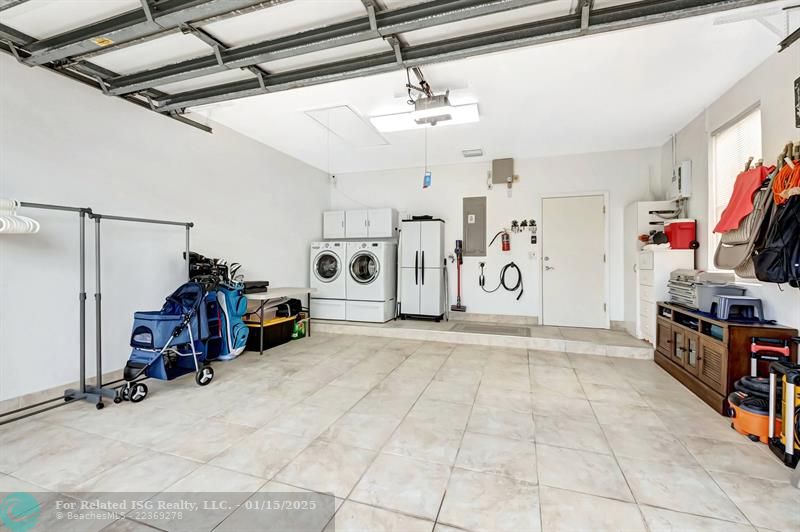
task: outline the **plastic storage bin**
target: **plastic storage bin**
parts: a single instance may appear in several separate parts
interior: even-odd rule
[[[696,221],[692,219],[677,219],[666,221],[664,231],[668,239],[672,249],[696,249],[698,245],[696,234]]]
[[[295,316],[283,318],[277,318],[266,320],[260,327],[258,322],[245,322],[250,331],[245,348],[249,351],[260,351],[259,332],[263,337],[263,347],[265,350],[289,342],[292,338],[293,329],[294,329]]]

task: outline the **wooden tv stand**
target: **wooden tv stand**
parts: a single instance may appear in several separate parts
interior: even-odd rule
[[[656,341],[655,362],[723,416],[727,414],[727,397],[734,389],[735,380],[750,374],[750,349],[752,336],[788,340],[792,351],[792,361],[797,362],[796,345],[790,339],[798,334],[796,329],[778,325],[751,325],[717,320],[675,304],[660,302],[657,306]],[[767,375],[767,362],[759,364],[759,375]]]

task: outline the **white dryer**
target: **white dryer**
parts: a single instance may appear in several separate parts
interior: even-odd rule
[[[345,303],[346,295],[346,244],[342,242],[312,242],[310,252],[310,287],[315,290],[314,295],[311,299],[311,314],[314,318],[340,320],[346,319],[346,307]]]
[[[347,264],[346,287],[347,294],[346,317],[348,321],[386,322],[394,317],[396,304],[397,260],[397,246],[396,242],[380,241],[347,242]]]

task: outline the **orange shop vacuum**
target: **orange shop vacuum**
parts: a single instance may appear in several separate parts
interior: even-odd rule
[[[738,432],[746,436],[753,441],[758,441],[767,444],[770,436],[769,423],[770,384],[768,377],[757,377],[757,366],[759,361],[788,363],[790,359],[790,350],[788,341],[765,338],[753,337],[751,341],[751,375],[739,379],[734,385],[735,391],[728,396],[728,402],[730,406],[729,414],[732,419],[731,427]],[[774,426],[773,434],[781,432],[781,419],[773,420]]]

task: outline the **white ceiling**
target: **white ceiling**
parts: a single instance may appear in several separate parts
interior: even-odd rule
[[[425,67],[424,73],[435,89],[456,88],[452,102],[479,101],[481,123],[428,129],[428,158],[431,165],[463,162],[463,149],[482,148],[485,160],[501,157],[521,158],[661,146],[673,132],[681,128],[742,77],[776,51],[777,36],[753,19],[714,25],[720,14],[578,39]],[[425,130],[383,134],[389,145],[361,147],[328,132],[306,114],[307,110],[347,105],[365,117],[407,110],[403,91],[405,72],[398,72],[253,97],[199,108],[194,113],[233,129],[324,170],[339,173],[421,166],[425,156]]]
[[[791,1],[783,0],[751,8],[424,67],[425,75],[436,91],[451,89],[453,104],[479,102],[480,123],[428,129],[428,159],[433,165],[463,162],[462,149],[483,148],[484,160],[500,157],[519,158],[658,146],[775,50],[778,37],[750,15],[766,15],[777,28],[785,29],[785,18],[774,14]],[[361,128],[357,135],[328,135],[316,110],[326,108],[350,109],[364,117],[406,111],[405,72],[399,72],[253,97],[194,109],[191,115],[200,121],[222,124],[324,170],[336,173],[420,166],[425,160],[425,130],[384,134],[382,139]],[[231,47],[271,39],[365,15],[362,0],[298,0],[206,25],[204,29]],[[0,22],[40,39],[139,7],[139,0],[32,0],[0,13]],[[90,61],[122,75],[211,53],[207,45],[192,35],[172,34],[137,45],[109,50]],[[567,14],[578,0],[553,0],[540,5],[403,34],[404,41],[412,45]],[[268,72],[276,73],[355,56],[391,50],[382,39],[373,40],[261,64]],[[250,71],[238,69],[157,87],[169,94],[252,77]],[[423,0],[381,0],[390,10]],[[633,0],[595,0],[596,9]],[[792,28],[800,22],[800,10],[794,10]]]

